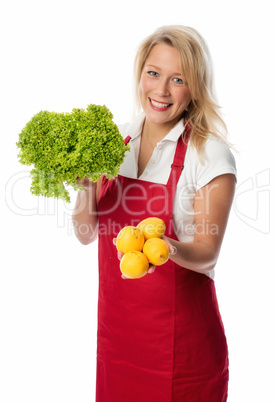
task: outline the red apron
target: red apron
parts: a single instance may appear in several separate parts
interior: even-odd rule
[[[112,180],[103,180],[99,201],[99,285],[98,318],[97,369],[96,402],[223,402],[227,400],[228,373],[228,358],[227,345],[216,296],[214,281],[207,276],[181,267],[169,260],[164,266],[157,267],[154,273],[145,275],[142,279],[122,280],[116,248],[111,241],[125,225],[135,225],[141,220],[150,216],[160,217],[166,224],[166,236],[177,239],[173,229],[172,218],[175,189],[182,170],[187,145],[180,138],[176,150],[170,176],[166,185],[120,176]]]

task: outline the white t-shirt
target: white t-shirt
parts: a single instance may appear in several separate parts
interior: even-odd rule
[[[191,243],[193,239],[196,230],[209,232],[208,233],[215,230],[206,219],[204,227],[196,228],[194,222],[194,210],[193,208],[196,191],[207,184],[214,178],[220,175],[230,173],[236,175],[236,169],[235,160],[228,146],[221,140],[210,136],[205,145],[205,158],[200,162],[196,149],[188,143],[184,164],[184,168],[178,182],[174,200],[173,217],[174,230],[180,241]],[[154,150],[151,158],[141,176],[137,177],[138,171],[138,158],[141,133],[145,116],[143,112],[133,122],[118,126],[124,139],[129,135],[131,137],[130,146],[130,152],[127,152],[123,163],[120,168],[120,174],[123,176],[158,183],[166,184],[170,175],[171,165],[173,161],[178,139],[184,128],[183,120],[179,121],[175,127],[159,142]],[[214,278],[214,272],[210,272],[209,276]]]

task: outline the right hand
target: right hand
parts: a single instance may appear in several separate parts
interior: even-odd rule
[[[84,189],[84,190],[88,190],[92,189],[96,187],[96,182],[94,182],[90,181],[88,177],[86,175],[82,181],[77,175],[77,184],[82,185],[83,185]]]

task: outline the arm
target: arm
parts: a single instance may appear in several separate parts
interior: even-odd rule
[[[194,203],[194,207],[196,231],[193,243],[185,243],[164,237],[168,243],[178,251],[170,255],[170,259],[179,265],[194,271],[205,274],[212,270],[216,264],[224,235],[234,195],[235,187],[235,176],[232,174],[225,174],[215,178],[205,186],[197,191]]]
[[[101,185],[101,179],[96,183],[91,182],[87,177],[83,181],[79,181],[79,184],[83,184],[84,188],[84,191],[78,191],[78,193],[74,210],[72,214],[72,221],[74,226],[74,230],[77,238],[83,245],[87,245],[96,240],[97,236],[98,228],[98,220],[97,205],[99,192]]]

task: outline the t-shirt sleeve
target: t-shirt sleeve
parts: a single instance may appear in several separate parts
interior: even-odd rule
[[[233,155],[227,144],[220,140],[213,139],[208,141],[205,146],[205,159],[197,164],[196,181],[196,190],[200,189],[207,184],[213,179],[218,176],[224,174],[233,174],[237,177],[236,163]]]

